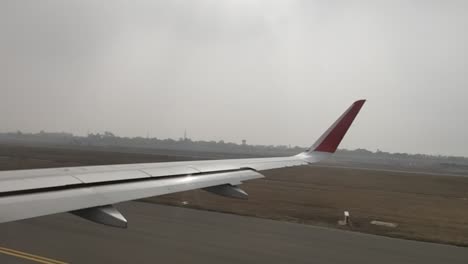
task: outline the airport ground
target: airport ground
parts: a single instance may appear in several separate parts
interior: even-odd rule
[[[10,248],[74,263],[94,263],[87,260],[95,259],[97,263],[108,263],[115,254],[115,260],[128,260],[127,255],[131,255],[139,263],[155,263],[147,258],[175,259],[179,262],[242,262],[269,261],[273,263],[309,263],[315,258],[327,263],[341,263],[348,257],[352,263],[372,262],[391,263],[466,263],[468,251],[464,248],[386,238],[350,232],[355,231],[402,238],[464,246],[468,246],[468,177],[460,177],[408,172],[368,170],[317,165],[310,167],[300,167],[267,171],[265,179],[247,182],[241,186],[251,195],[248,201],[230,199],[213,195],[200,190],[145,199],[143,203],[139,202],[123,204],[123,211],[130,222],[129,230],[116,230],[90,223],[67,214],[62,214],[1,225],[0,253]],[[15,169],[162,161],[195,159],[207,156],[180,153],[171,155],[127,153],[111,151],[68,150],[61,148],[2,146],[0,150],[0,169]],[[351,227],[341,227],[336,224],[346,210],[351,212]],[[369,222],[373,220],[391,222],[399,225],[394,228],[373,226]],[[224,214],[157,205],[153,203],[166,204],[229,213]],[[0,262],[7,263],[2,258],[18,261],[17,257],[3,253]],[[254,216],[260,219],[243,216]],[[103,253],[97,250],[102,247]]]
[[[300,167],[268,171],[264,179],[248,182],[241,186],[250,196],[249,201],[231,200],[199,190],[145,199],[145,201],[190,207],[195,208],[293,222],[344,229],[381,235],[464,246],[468,246],[468,178],[444,176],[409,175],[401,172],[373,171],[314,166],[315,167]],[[343,211],[350,211],[351,227],[341,227],[337,225],[338,220],[343,218]],[[375,226],[369,223],[374,220],[388,222],[399,225],[395,228]]]
[[[268,263],[272,264],[297,263],[343,263],[356,264],[365,263],[434,264],[438,263],[465,264],[468,257],[468,249],[460,247],[390,238],[300,224],[249,217],[138,202],[129,202],[119,205],[119,209],[128,217],[130,225],[128,229],[118,229],[95,224],[68,214],[61,214],[15,222],[0,225],[0,263],[15,264],[41,263],[50,264],[77,263],[148,264],[157,263],[225,263],[229,264],[248,263]],[[17,255],[8,255],[9,252]]]

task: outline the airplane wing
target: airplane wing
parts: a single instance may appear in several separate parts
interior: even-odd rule
[[[352,104],[338,119],[308,150],[295,156],[287,157],[219,160],[154,163],[99,166],[92,166],[26,170],[0,171],[0,223],[64,212],[69,212],[95,222],[117,227],[127,227],[127,221],[113,205],[121,202],[201,188],[213,193],[235,198],[246,198],[247,194],[238,187],[242,182],[263,177],[261,171],[278,168],[305,165],[323,160],[335,152],[339,144],[366,100],[359,100]]]

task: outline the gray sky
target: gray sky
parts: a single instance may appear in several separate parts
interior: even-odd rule
[[[182,136],[185,127],[192,139],[238,141],[245,138],[251,144],[286,144],[308,146],[356,99],[367,98],[368,102],[340,147],[400,152],[461,155],[468,156],[468,105],[466,101],[468,93],[468,5],[466,1],[278,1],[267,0],[197,1],[70,1],[2,0],[0,4],[0,131],[65,131],[82,134],[107,130],[123,136],[153,136],[162,138]]]

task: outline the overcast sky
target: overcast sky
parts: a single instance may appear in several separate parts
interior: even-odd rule
[[[109,130],[120,136],[182,137],[185,127],[193,140],[221,140],[239,142],[244,139],[253,144],[277,144],[309,146],[355,99],[369,99],[340,147],[401,152],[459,155],[468,156],[468,15],[468,3],[464,1],[283,1],[262,0],[202,1],[73,1],[1,0],[0,5],[0,131],[66,131],[82,135]]]

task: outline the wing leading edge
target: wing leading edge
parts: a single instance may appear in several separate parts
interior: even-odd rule
[[[246,193],[236,187],[245,181],[264,177],[260,172],[264,170],[303,165],[317,162],[327,158],[335,151],[366,100],[359,100],[352,104],[336,121],[307,151],[291,157],[222,160],[154,163],[46,169],[6,171],[0,172],[0,223],[64,212],[71,212],[96,222],[122,227],[126,226],[126,221],[111,205],[116,203],[160,195],[202,188],[213,193],[240,198],[246,198]],[[125,223],[114,224],[116,219]],[[106,219],[113,219],[109,223]]]

